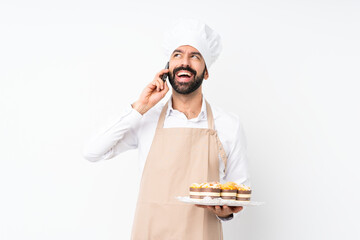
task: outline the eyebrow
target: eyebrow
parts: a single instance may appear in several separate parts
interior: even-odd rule
[[[184,53],[184,51],[177,49],[175,50],[174,50],[172,54],[176,53],[176,52],[180,53]],[[198,52],[191,52],[191,54],[200,56],[201,57],[202,57],[200,53]]]

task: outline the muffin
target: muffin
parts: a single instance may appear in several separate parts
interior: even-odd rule
[[[219,198],[221,190],[220,185],[218,182],[211,182],[209,183],[194,183],[190,186],[189,191],[190,189],[189,194],[190,198],[197,199],[202,199],[206,197],[215,198]]]
[[[251,190],[250,187],[246,186],[242,184],[241,184],[239,185],[238,186],[237,195],[236,200],[239,201],[250,201],[251,194]]]
[[[236,200],[237,196],[237,192],[238,186],[235,182],[228,182],[224,184],[221,184],[221,191],[220,195],[222,199],[229,200]]]

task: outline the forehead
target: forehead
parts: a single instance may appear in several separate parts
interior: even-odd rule
[[[200,54],[201,55],[199,51],[195,48],[189,45],[182,45],[184,46],[180,46],[173,51],[173,53],[178,51],[185,52],[195,52]]]

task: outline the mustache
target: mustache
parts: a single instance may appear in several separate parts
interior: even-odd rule
[[[185,70],[191,72],[195,77],[197,73],[194,69],[193,69],[187,66],[188,67],[178,67],[173,70],[174,77],[177,73],[178,72],[182,70]]]

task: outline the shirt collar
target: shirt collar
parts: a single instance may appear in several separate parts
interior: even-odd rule
[[[190,119],[193,120],[207,120],[207,115],[206,104],[204,96],[202,96],[202,103],[201,110],[199,114],[196,118]],[[180,112],[174,109],[173,110],[172,103],[172,96],[171,96],[168,102],[168,109],[167,107],[166,118],[175,112],[181,113]]]

